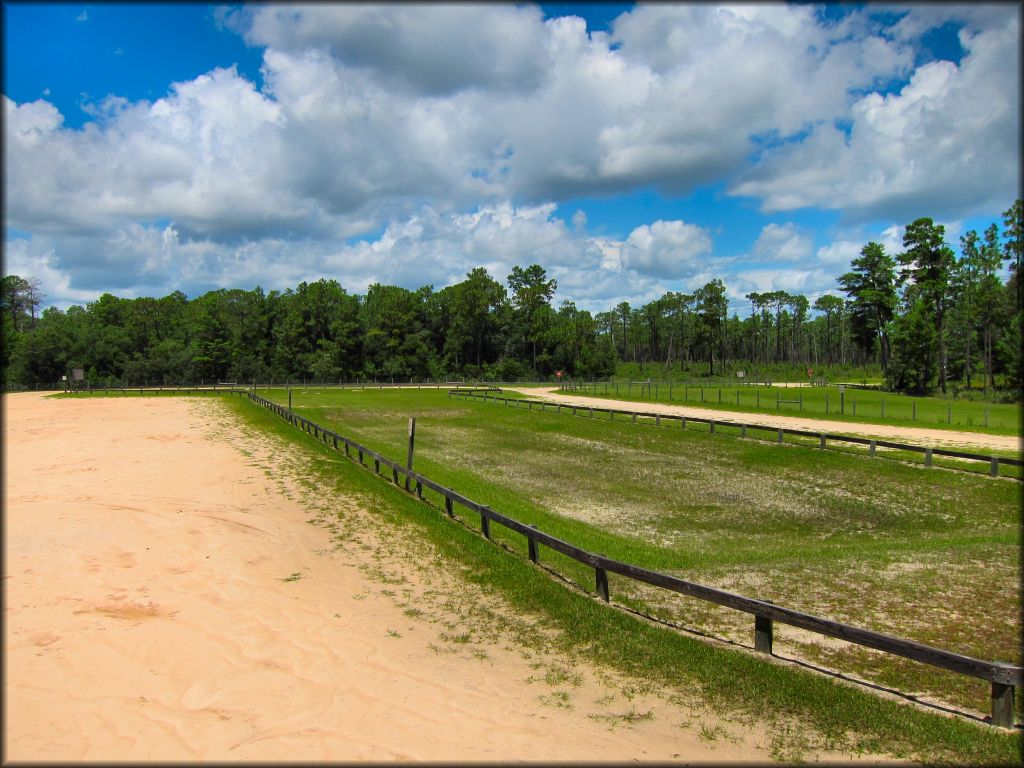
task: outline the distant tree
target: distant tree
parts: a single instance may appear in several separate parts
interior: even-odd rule
[[[930,218],[920,218],[906,226],[902,243],[906,249],[898,258],[901,265],[898,282],[902,285],[909,280],[908,291],[913,305],[920,299],[920,309],[934,326],[938,358],[938,378],[941,391],[945,394],[947,390],[948,359],[945,320],[952,292],[951,278],[956,256],[944,241],[944,226],[935,224]]]
[[[616,307],[614,312],[621,328],[621,348],[620,357],[624,362],[628,357],[628,331],[633,312],[628,302],[620,302]]]
[[[545,329],[545,321],[551,320],[551,313],[543,310],[550,310],[550,303],[557,288],[557,280],[547,278],[545,270],[536,263],[524,269],[514,266],[507,280],[512,293],[512,301],[515,311],[516,319],[521,329],[522,336],[531,349],[531,364],[533,371],[537,372],[537,344]]]
[[[918,298],[907,307],[907,311],[895,319],[892,329],[892,339],[893,357],[886,375],[887,385],[893,390],[923,394],[928,392],[935,374],[936,364],[935,348],[938,331],[934,324],[932,311],[926,306],[924,299]]]
[[[725,320],[728,306],[725,291],[725,284],[719,279],[714,279],[697,290],[695,294],[701,326],[700,335],[706,352],[709,365],[709,375],[715,375],[715,361],[717,352],[720,360],[724,357],[722,348],[724,343]]]
[[[662,314],[668,330],[667,334],[668,338],[664,361],[666,369],[670,368],[676,358],[681,360],[689,357],[689,350],[692,339],[693,306],[695,299],[695,295],[673,292],[669,291],[659,300],[662,308]]]
[[[897,304],[895,260],[885,252],[884,246],[876,242],[870,242],[862,248],[860,256],[851,262],[851,271],[839,277],[838,281],[851,300],[851,323],[854,342],[869,355],[878,344],[883,372],[887,371],[891,355],[889,329]]]
[[[792,333],[790,339],[790,363],[796,363],[803,359],[802,352],[802,346],[804,327],[809,307],[809,301],[805,296],[797,294],[788,296],[788,304],[792,312]]]
[[[60,381],[62,376],[69,374],[69,362],[75,346],[75,335],[66,313],[54,307],[50,307],[44,310],[36,325],[32,329],[20,335],[12,352],[10,362],[12,383],[55,383]]]
[[[0,311],[10,319],[15,332],[21,332],[30,329],[36,322],[36,311],[42,300],[43,296],[40,290],[40,283],[38,279],[32,278],[25,279],[17,275],[5,275],[0,282]]]
[[[450,339],[454,346],[466,350],[479,370],[484,362],[484,347],[494,347],[498,325],[498,309],[507,297],[505,288],[488,274],[486,269],[477,267],[466,274],[466,280],[452,287]],[[463,360],[469,356],[464,352]]]
[[[1014,293],[1016,305],[1016,312],[1020,312],[1023,304],[1021,289],[1020,271],[1022,254],[1024,254],[1024,201],[1017,199],[1003,214],[1004,220],[1005,258],[1010,260],[1011,276],[1016,276],[1015,284],[1016,288]]]
[[[363,343],[364,355],[364,375],[371,378],[407,380],[411,378],[425,379],[431,375],[431,360],[430,333],[427,324],[426,310],[432,289],[429,285],[413,291],[396,286],[373,284],[368,291],[360,311],[365,334]]]
[[[833,339],[833,317],[841,314],[845,303],[841,297],[826,294],[819,297],[814,304],[814,309],[825,314],[826,324],[825,344],[827,365],[832,365],[834,362],[834,353],[835,345]]]

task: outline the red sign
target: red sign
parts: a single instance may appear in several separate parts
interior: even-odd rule
[[[559,370],[557,371],[556,372],[556,377],[560,380],[563,376],[565,371]]]

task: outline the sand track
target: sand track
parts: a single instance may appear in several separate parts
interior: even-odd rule
[[[842,434],[847,434],[901,441],[923,446],[1024,451],[1024,442],[1019,437],[925,428],[900,427],[865,423],[858,423],[791,416],[716,410],[711,408],[628,401],[588,396],[567,395],[552,387],[506,387],[505,389],[529,396],[566,404],[620,409],[634,411],[641,414],[657,414],[716,419],[724,423],[729,422]]]
[[[445,643],[439,625],[412,617],[370,573],[380,566],[355,539],[338,542],[323,525],[312,525],[310,499],[268,469],[267,459],[283,452],[276,442],[261,447],[235,430],[238,421],[214,398],[49,399],[29,392],[5,397],[4,753],[9,761],[279,760],[300,761],[480,760],[767,761],[771,736],[762,726],[724,723],[712,713],[650,697],[623,699],[607,679],[579,666],[583,681],[566,692],[572,708],[544,704],[553,689],[535,681],[539,666],[572,663],[549,654],[538,661],[507,642],[492,644],[476,657],[437,649]],[[651,719],[624,726],[615,713],[650,709]],[[351,499],[318,495],[323,506],[357,512]],[[849,756],[811,752],[803,757],[836,760]],[[389,582],[414,580],[416,573],[407,570]]]

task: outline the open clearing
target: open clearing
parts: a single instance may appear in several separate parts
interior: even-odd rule
[[[757,761],[788,755],[784,738],[753,723],[727,723],[702,708],[671,701],[557,654],[520,647],[496,628],[516,620],[500,614],[500,603],[451,574],[412,566],[432,554],[370,523],[357,501],[336,492],[313,492],[302,483],[302,465],[291,465],[280,442],[245,429],[217,398],[47,399],[34,394],[5,395],[5,666],[4,754],[11,761],[104,760],[534,760]],[[844,760],[851,756],[808,748],[797,730],[791,735],[804,759]]]

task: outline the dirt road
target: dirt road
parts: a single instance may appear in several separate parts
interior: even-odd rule
[[[682,405],[638,402],[565,394],[553,387],[506,387],[505,389],[529,396],[566,404],[624,409],[643,414],[671,415],[715,419],[719,422],[799,429],[817,432],[842,433],[900,441],[926,446],[940,446],[977,449],[1024,450],[1024,442],[1019,437],[933,429],[902,427],[758,413],[745,413]]]

